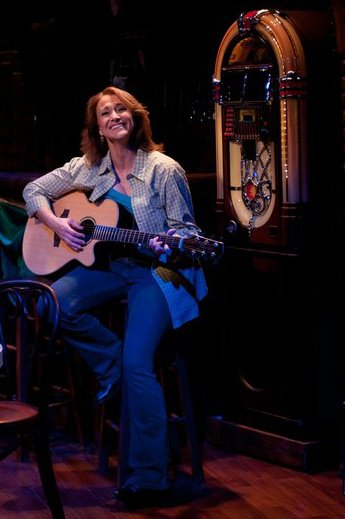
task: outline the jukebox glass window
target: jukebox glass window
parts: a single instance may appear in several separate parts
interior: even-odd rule
[[[269,102],[272,97],[273,87],[272,67],[268,65],[264,67],[249,66],[240,68],[222,69],[221,89],[220,93],[221,99],[221,103],[234,103]]]

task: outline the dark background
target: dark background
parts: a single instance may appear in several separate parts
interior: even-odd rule
[[[252,9],[271,8],[301,10],[307,7],[296,1],[264,2],[226,2],[205,6],[194,0],[188,1],[92,0],[88,2],[59,0],[29,2],[21,0],[2,7],[0,22],[0,110],[3,137],[0,152],[0,170],[29,170],[46,171],[79,154],[79,140],[85,105],[87,98],[113,82],[128,89],[150,109],[154,138],[165,143],[167,153],[173,155],[189,171],[215,171],[215,156],[212,90],[212,76],[218,48],[226,31],[241,13]],[[313,9],[329,9],[327,1],[313,1]]]

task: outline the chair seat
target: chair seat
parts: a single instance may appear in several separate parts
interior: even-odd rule
[[[12,426],[18,424],[22,424],[30,422],[37,419],[38,415],[38,410],[34,407],[28,404],[16,401],[0,401],[0,422],[1,428],[7,425]]]

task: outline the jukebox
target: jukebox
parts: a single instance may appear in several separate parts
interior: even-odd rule
[[[226,243],[226,257],[224,265],[224,303],[227,315],[224,327],[224,372],[225,387],[224,420],[249,426],[268,434],[274,432],[295,441],[321,437],[325,426],[337,420],[339,401],[338,384],[342,380],[333,341],[336,328],[329,307],[331,286],[335,280],[330,278],[330,235],[325,232],[337,222],[337,203],[330,201],[328,184],[325,180],[326,161],[323,154],[330,156],[326,148],[324,131],[318,132],[317,104],[334,98],[330,77],[334,77],[331,56],[332,24],[327,13],[281,13],[275,10],[264,9],[243,14],[229,28],[219,46],[213,78],[215,115],[217,178],[217,222]],[[323,115],[328,121],[327,132],[332,132],[331,113],[333,108],[328,104]],[[327,143],[337,141],[328,134]],[[301,464],[307,462],[303,451]],[[320,248],[320,234],[324,244]]]

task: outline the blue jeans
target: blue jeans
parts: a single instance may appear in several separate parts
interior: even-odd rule
[[[128,411],[128,453],[129,481],[143,487],[157,489],[166,488],[168,484],[168,455],[167,420],[164,396],[154,370],[155,352],[165,332],[171,328],[171,319],[167,303],[161,290],[152,275],[149,264],[140,263],[133,259],[123,258],[112,261],[110,271],[88,269],[80,266],[58,280],[53,285],[61,306],[61,332],[66,342],[70,347],[75,348],[100,380],[110,382],[118,380],[121,372],[121,355],[124,394]],[[121,339],[90,313],[93,308],[107,301],[124,297],[128,298],[128,315],[123,347]]]

